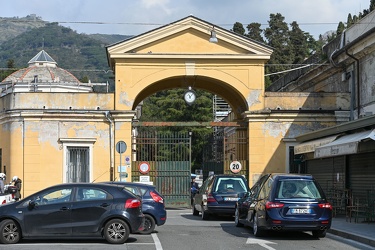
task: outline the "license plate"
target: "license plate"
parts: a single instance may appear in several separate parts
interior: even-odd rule
[[[291,209],[291,213],[294,214],[309,214],[311,213],[311,209]]]
[[[236,201],[240,198],[235,197],[224,197],[224,201]]]

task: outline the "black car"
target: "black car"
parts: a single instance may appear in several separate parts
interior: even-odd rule
[[[160,226],[165,224],[167,217],[167,213],[165,207],[165,202],[164,198],[157,190],[155,186],[143,183],[127,182],[107,182],[110,183],[124,186],[128,190],[132,192],[142,198],[142,211],[145,215],[145,219],[144,230],[139,232],[142,234],[149,234],[153,232],[156,226]]]
[[[249,191],[248,183],[246,179],[242,175],[230,174],[223,174],[219,175],[212,175],[207,178],[199,189],[197,193],[193,196],[192,209],[193,215],[199,215],[200,211],[203,220],[208,220],[210,215],[226,215],[233,216],[235,213],[235,206],[240,194],[245,193]]]
[[[1,206],[0,209],[0,242],[4,244],[15,244],[22,238],[26,239],[75,238],[83,238],[96,237],[105,238],[109,243],[118,244],[124,243],[128,239],[129,233],[133,233],[143,230],[144,220],[144,215],[141,208],[142,204],[141,200],[135,195],[122,187],[107,184],[89,183],[71,183],[52,186],[31,195],[19,201]]]
[[[236,226],[248,225],[252,227],[255,236],[261,236],[268,230],[279,231],[289,230],[292,231],[311,231],[315,237],[325,237],[327,229],[331,227],[332,213],[332,206],[328,201],[322,189],[312,175],[286,174],[268,174],[261,177],[255,184],[248,193],[247,193],[236,203],[235,220]]]

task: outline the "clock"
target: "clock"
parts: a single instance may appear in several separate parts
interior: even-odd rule
[[[194,103],[196,99],[196,95],[195,91],[194,91],[190,89],[188,90],[184,93],[184,99],[187,104],[190,105]]]

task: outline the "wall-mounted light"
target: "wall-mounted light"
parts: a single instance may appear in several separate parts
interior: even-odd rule
[[[209,42],[213,43],[217,43],[218,41],[217,37],[216,36],[216,32],[214,28],[214,26],[213,26],[211,31],[211,35],[209,41]]]

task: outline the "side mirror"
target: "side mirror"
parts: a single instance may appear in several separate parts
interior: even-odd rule
[[[30,200],[28,204],[29,209],[31,209],[35,208],[36,204],[35,200]]]
[[[238,193],[238,198],[242,199],[243,198],[249,193],[247,192],[240,192],[242,193]]]

